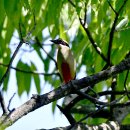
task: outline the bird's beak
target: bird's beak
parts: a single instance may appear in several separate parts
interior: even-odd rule
[[[58,40],[49,40],[52,42],[56,44],[58,44],[57,41]]]

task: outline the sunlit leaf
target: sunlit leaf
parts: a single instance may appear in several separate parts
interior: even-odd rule
[[[22,10],[20,0],[13,0],[11,1],[4,1],[4,7],[6,14],[8,17],[10,21],[10,23],[11,21],[14,26],[18,26],[19,21],[21,14],[21,8]]]

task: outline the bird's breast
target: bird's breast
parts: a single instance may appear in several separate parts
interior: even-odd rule
[[[75,78],[76,70],[76,63],[72,53],[71,52],[70,48],[65,46],[64,47],[60,47],[58,50],[57,59],[58,68],[62,78],[63,78],[64,82],[66,83],[71,80]]]
[[[62,75],[63,78],[65,83],[66,83],[73,79],[74,78],[72,74],[71,73],[70,67],[68,63],[63,62],[61,65]]]
[[[69,52],[70,50],[67,46],[66,48],[62,48],[60,49],[62,56],[65,60],[69,57]]]

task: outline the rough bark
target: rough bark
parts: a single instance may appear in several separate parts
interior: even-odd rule
[[[104,80],[106,80],[113,76],[118,74],[126,70],[130,69],[130,58],[128,58],[126,59],[117,65],[113,66],[108,69],[95,74],[90,76],[88,76],[78,80],[73,80],[70,82],[61,86],[56,89],[53,90],[48,93],[41,95],[35,95],[29,100],[22,105],[15,109],[7,115],[5,115],[1,116],[0,121],[0,128],[5,128],[11,125],[17,121],[19,119],[31,112],[41,107],[59,99],[63,97],[69,95],[67,94],[73,93],[74,88],[75,89],[79,90],[88,86],[90,86],[94,84],[96,84]]]

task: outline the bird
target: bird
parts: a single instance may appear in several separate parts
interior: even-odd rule
[[[62,79],[64,82],[65,83],[67,83],[72,80],[75,79],[76,75],[76,61],[72,52],[70,48],[68,43],[60,38],[55,40],[49,40],[54,43],[58,46],[57,59],[57,66]]]

